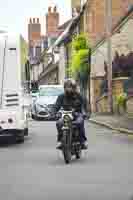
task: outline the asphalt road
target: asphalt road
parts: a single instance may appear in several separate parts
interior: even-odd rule
[[[55,122],[40,122],[30,121],[30,130],[29,137],[25,139],[25,143],[16,145],[11,142],[7,144],[6,140],[4,145],[0,144],[0,200],[81,200],[131,200],[133,196],[133,137],[120,134],[93,124],[86,123],[86,130],[89,143],[89,150],[83,153],[81,160],[73,160],[70,165],[65,165],[61,152],[56,151],[55,147],[56,143],[55,137],[56,135]]]

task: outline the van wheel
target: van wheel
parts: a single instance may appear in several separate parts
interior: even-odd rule
[[[32,113],[31,117],[34,121],[35,117]]]
[[[24,135],[27,136],[28,136],[28,131],[29,133],[28,128],[25,128],[24,131]]]
[[[16,139],[16,143],[21,144],[19,143],[24,143],[24,135],[23,137],[19,137]]]
[[[24,131],[23,129],[22,134],[21,136],[17,136],[16,139],[16,143],[24,143]]]

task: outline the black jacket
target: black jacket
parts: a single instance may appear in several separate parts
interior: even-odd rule
[[[57,113],[62,107],[65,110],[69,110],[73,109],[77,112],[81,112],[81,114],[84,108],[84,103],[82,98],[80,94],[78,93],[74,93],[76,94],[69,96],[64,95],[66,94],[60,94],[62,95],[58,96],[55,107],[55,112]]]

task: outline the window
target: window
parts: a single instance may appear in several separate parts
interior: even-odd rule
[[[36,55],[38,58],[41,54],[41,47],[36,47]]]
[[[9,48],[10,51],[16,51],[16,48]]]

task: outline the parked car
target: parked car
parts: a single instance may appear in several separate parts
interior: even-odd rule
[[[33,103],[35,101],[39,93],[39,92],[35,90],[34,92],[34,89],[31,93],[31,98]]]
[[[39,87],[39,92],[37,97],[32,106],[31,113],[32,118],[35,119],[41,119],[54,120],[55,118],[53,111],[55,104],[56,101],[58,96],[63,93],[64,90],[62,85],[43,85]]]

